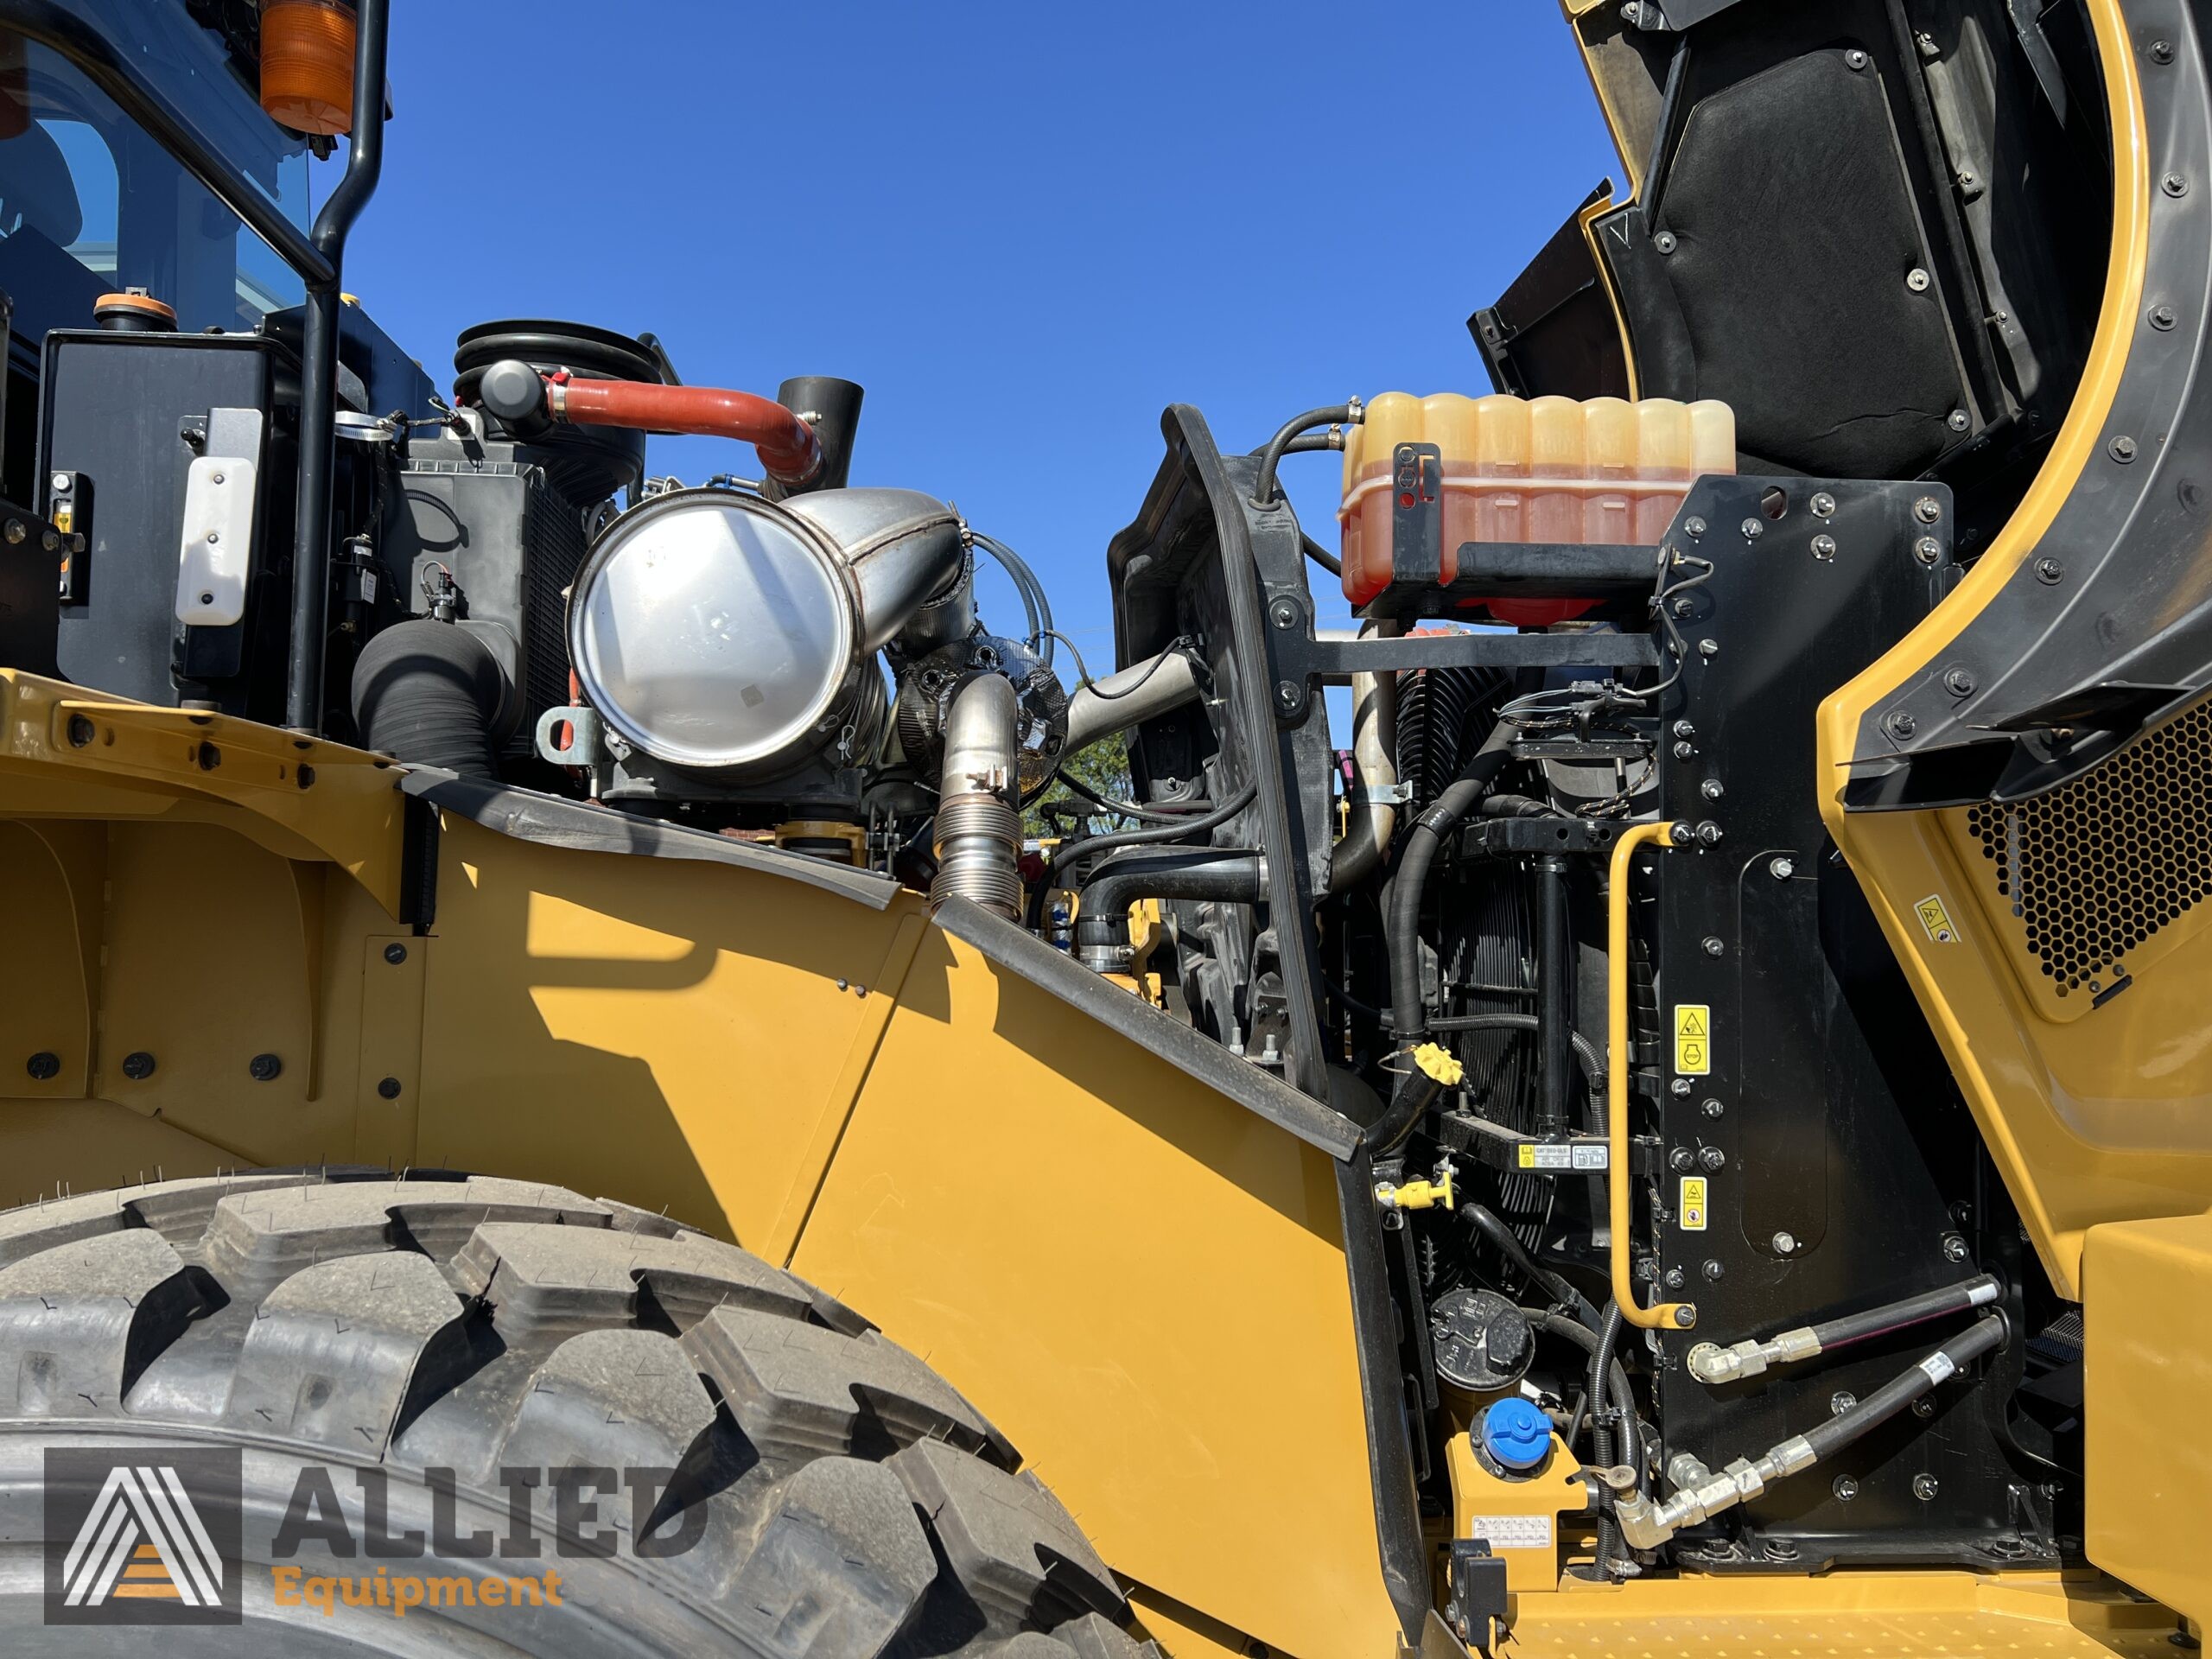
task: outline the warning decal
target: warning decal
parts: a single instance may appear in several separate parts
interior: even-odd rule
[[[1681,1230],[1700,1232],[1707,1229],[1707,1179],[1699,1176],[1685,1176],[1681,1179],[1677,1221]]]
[[[1710,1006],[1696,1004],[1675,1004],[1674,1013],[1675,1071],[1685,1075],[1705,1075],[1711,1071],[1712,1030]]]
[[[1931,894],[1917,902],[1915,909],[1923,925],[1933,942],[1942,945],[1955,942],[1957,934],[1940,895]]]

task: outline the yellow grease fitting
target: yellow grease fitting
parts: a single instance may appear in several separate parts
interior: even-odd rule
[[[1632,1279],[1630,1246],[1628,1115],[1630,1048],[1628,994],[1629,939],[1628,912],[1630,858],[1637,849],[1647,844],[1670,849],[1671,822],[1660,822],[1631,827],[1616,843],[1611,857],[1607,911],[1608,1050],[1607,1054],[1611,1281],[1613,1295],[1628,1323],[1647,1329],[1684,1329],[1695,1324],[1694,1305],[1668,1302],[1647,1308],[1641,1305]]]

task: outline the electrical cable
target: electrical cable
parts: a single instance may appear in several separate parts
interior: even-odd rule
[[[969,540],[996,560],[1014,584],[1024,607],[1030,631],[1027,642],[1032,650],[1041,651],[1046,666],[1053,662],[1050,640],[1065,639],[1055,631],[1048,594],[1025,560],[996,538],[970,528],[968,531]]]
[[[1033,932],[1040,924],[1044,897],[1058,871],[1077,860],[1119,847],[1169,842],[1185,836],[1208,832],[1225,823],[1250,804],[1256,796],[1256,783],[1248,783],[1231,798],[1210,811],[1190,820],[1154,828],[1114,831],[1054,848],[1031,892],[1026,925]]]

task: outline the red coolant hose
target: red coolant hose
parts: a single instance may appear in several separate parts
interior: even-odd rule
[[[814,429],[799,414],[763,397],[732,390],[617,380],[554,378],[548,381],[548,410],[555,420],[569,423],[729,438],[753,444],[769,477],[785,486],[804,486],[820,472],[823,455]]]

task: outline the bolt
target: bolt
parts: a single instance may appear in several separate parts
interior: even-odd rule
[[[2175,49],[2171,41],[2161,39],[2152,41],[2148,48],[2148,54],[2153,62],[2162,65],[2170,65],[2174,61]]]
[[[1855,72],[1863,70],[1868,66],[1869,55],[1863,50],[1853,48],[1845,52],[1845,60],[1848,67]]]
[[[1724,1264],[1717,1259],[1708,1259],[1702,1265],[1703,1276],[1709,1281],[1718,1281],[1724,1276],[1725,1271]]]
[[[1686,534],[1694,539],[1701,537],[1707,529],[1707,520],[1700,517],[1694,516],[1684,521],[1683,528]]]
[[[1663,1284],[1669,1291],[1679,1291],[1686,1287],[1688,1275],[1681,1267],[1671,1267],[1667,1269],[1663,1276]]]
[[[2034,568],[2037,579],[2045,585],[2055,585],[2063,580],[2065,573],[2063,564],[2058,559],[2047,557],[2037,560]]]
[[[2161,188],[2169,197],[2179,198],[2186,194],[2189,188],[2189,180],[2179,172],[2168,172],[2161,179]]]
[[[26,538],[29,529],[22,520],[10,518],[7,523],[4,533],[6,541],[11,545],[22,543]]]
[[[1834,497],[1827,492],[1822,491],[1815,493],[1810,499],[1809,505],[1810,510],[1815,515],[1824,518],[1833,516],[1837,505]]]
[[[1300,689],[1294,683],[1286,680],[1276,683],[1275,699],[1279,709],[1286,714],[1295,713],[1302,701]]]
[[[1925,269],[1916,266],[1909,270],[1905,278],[1907,288],[1916,293],[1926,291],[1930,285],[1931,278]]]
[[[1676,1306],[1674,1314],[1675,1324],[1678,1328],[1688,1329],[1694,1326],[1697,1316],[1695,1308],[1688,1304]]]
[[[1792,1235],[1786,1231],[1777,1231],[1771,1239],[1772,1247],[1777,1255],[1789,1255],[1796,1249],[1796,1242]]]
[[[215,485],[220,485],[225,482],[225,474],[219,471],[211,474],[211,482]]]
[[[1676,237],[1671,232],[1663,231],[1657,233],[1653,239],[1654,248],[1662,255],[1670,255],[1677,246]]]
[[[1674,757],[1678,760],[1687,761],[1694,757],[1696,752],[1694,745],[1687,741],[1677,741],[1673,745],[1672,751]]]
[[[1711,957],[1718,957],[1725,954],[1726,947],[1724,942],[1717,937],[1707,936],[1701,941],[1701,947],[1706,954]]]
[[[395,942],[385,945],[383,955],[387,963],[397,966],[404,963],[408,958],[408,949],[404,944]]]
[[[95,725],[86,715],[73,715],[68,721],[67,731],[68,741],[73,747],[80,747],[88,746],[92,741],[95,734]]]
[[[1722,1149],[1713,1146],[1707,1146],[1700,1148],[1698,1156],[1698,1160],[1702,1167],[1709,1172],[1716,1172],[1726,1166],[1726,1155]]]
[[[2176,325],[2177,315],[2171,305],[2161,303],[2153,307],[2150,312],[2148,319],[2153,328],[2162,331],[2170,330]]]
[[[1695,728],[1692,721],[1687,719],[1677,719],[1673,724],[1671,729],[1674,736],[1681,739],[1693,738],[1695,734]]]
[[[1946,671],[1942,681],[1948,691],[1956,696],[1969,696],[1975,690],[1978,683],[1974,675],[1964,667],[1955,667]]]
[[[381,1097],[388,1101],[397,1099],[402,1092],[402,1085],[398,1078],[387,1076],[378,1084],[378,1092]]]
[[[1719,654],[1720,647],[1717,639],[1707,638],[1699,641],[1698,649],[1700,656],[1708,659]]]
[[[1911,1402],[1911,1411],[1915,1416],[1923,1419],[1932,1418],[1935,1412],[1935,1402],[1923,1395]]]
[[[1707,1119],[1720,1119],[1725,1114],[1725,1104],[1717,1097],[1708,1097],[1701,1103],[1701,1109]]]
[[[1721,798],[1725,792],[1723,784],[1718,779],[1707,779],[1700,785],[1700,794],[1707,800],[1716,800]]]
[[[1688,1078],[1678,1077],[1672,1080],[1669,1085],[1669,1093],[1676,1098],[1687,1098],[1691,1092],[1693,1086]]]
[[[73,486],[69,474],[58,472],[52,475],[50,482],[53,493],[68,493]]]
[[[1723,837],[1723,830],[1717,823],[1708,820],[1700,823],[1697,828],[1697,838],[1702,845],[1710,846],[1718,844]]]
[[[1964,1262],[1968,1258],[1969,1251],[1967,1241],[1956,1233],[1945,1236],[1942,1243],[1942,1252],[1946,1260],[1954,1263]]]
[[[1669,1154],[1669,1163],[1672,1170],[1679,1173],[1686,1173],[1694,1167],[1696,1160],[1695,1154],[1688,1147],[1678,1147]]]
[[[1777,856],[1769,861],[1768,872],[1772,878],[1779,880],[1788,880],[1793,877],[1795,871],[1794,861],[1787,856]]]
[[[1858,1404],[1857,1395],[1848,1391],[1840,1390],[1832,1394],[1829,1403],[1832,1416],[1841,1416]]]
[[[1885,728],[1892,737],[1901,740],[1910,738],[1916,730],[1916,720],[1909,713],[1899,709],[1886,716],[1884,722]]]
[[[219,531],[212,531],[207,533],[207,541],[211,544],[219,543]]]
[[[249,1063],[249,1075],[255,1081],[266,1082],[274,1080],[282,1074],[283,1062],[279,1056],[270,1052],[255,1055]]]
[[[26,1071],[31,1078],[41,1082],[50,1080],[59,1074],[61,1064],[58,1056],[48,1051],[41,1051],[30,1056],[26,1063]]]
[[[2115,461],[2123,464],[2130,463],[2136,458],[2137,446],[2135,441],[2130,436],[2123,435],[2113,437],[2108,445],[2108,451]]]
[[[1688,845],[1694,837],[1694,831],[1690,824],[1681,822],[1676,822],[1670,828],[1669,839],[1675,845]]]
[[[156,1068],[156,1060],[151,1053],[144,1051],[135,1051],[126,1055],[122,1063],[123,1074],[129,1079],[140,1081],[150,1077]]]
[[[1914,1496],[1922,1502],[1931,1502],[1938,1494],[1939,1484],[1936,1478],[1929,1474],[1923,1473],[1915,1477],[1911,1484]]]
[[[1694,608],[1693,603],[1686,595],[1673,601],[1670,607],[1673,614],[1679,619],[1687,618],[1691,614]]]
[[[1964,188],[1970,190],[1974,189],[1979,182],[1978,176],[1971,168],[1961,168],[1957,174],[1957,181]]]
[[[1965,432],[1970,425],[1970,416],[1963,408],[1953,410],[1947,418],[1947,425],[1954,431]]]
[[[1815,559],[1821,562],[1828,562],[1834,560],[1839,546],[1832,535],[1820,534],[1812,538],[1809,550]]]
[[[1942,515],[1941,505],[1936,498],[1925,496],[1916,499],[1913,508],[1914,515],[1918,521],[1923,524],[1932,524],[1939,521]]]
[[[1923,536],[1916,539],[1913,544],[1913,553],[1916,561],[1925,567],[1934,567],[1941,558],[1942,546],[1937,538],[1929,536]]]
[[[1856,1479],[1847,1475],[1837,1476],[1832,1485],[1833,1495],[1840,1501],[1847,1502],[1856,1497],[1860,1489]]]
[[[1274,626],[1280,630],[1287,630],[1296,627],[1299,619],[1299,610],[1294,602],[1287,598],[1279,598],[1272,602],[1269,612],[1270,620]]]
[[[1741,536],[1747,541],[1756,541],[1763,533],[1764,524],[1758,518],[1745,518],[1739,526]]]

